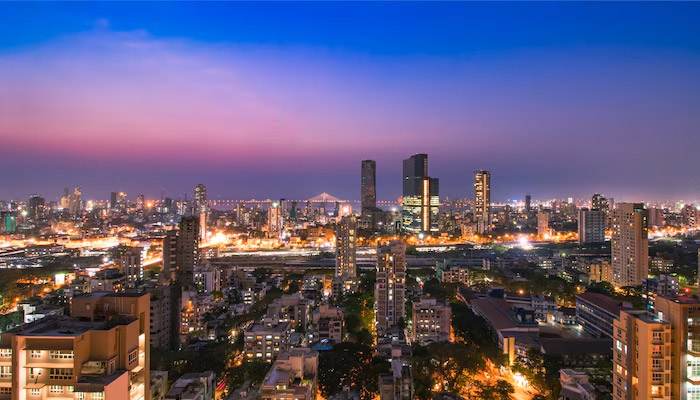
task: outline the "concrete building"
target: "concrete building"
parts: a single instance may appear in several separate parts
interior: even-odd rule
[[[448,283],[461,283],[466,285],[470,284],[470,280],[472,275],[468,266],[462,265],[451,265],[440,269],[440,278],[441,282]]]
[[[589,381],[588,372],[570,369],[560,369],[560,378],[561,390],[558,399],[561,400],[596,400],[595,388]]]
[[[267,318],[284,322],[290,322],[292,329],[300,328],[305,330],[309,324],[311,315],[311,301],[303,297],[302,293],[298,292],[293,294],[286,295],[282,295],[279,299],[275,299],[268,307],[267,314]]]
[[[377,249],[377,268],[375,290],[375,314],[377,333],[380,337],[387,333],[392,326],[396,326],[405,316],[405,286],[406,264],[405,255],[406,245],[401,241],[392,241],[385,245],[379,245]]]
[[[220,269],[208,264],[209,265],[199,265],[194,267],[193,274],[193,282],[199,292],[210,293],[213,291],[221,291],[221,271]]]
[[[285,400],[289,399],[300,400],[312,400],[316,399],[317,386],[318,366],[319,357],[317,352],[307,348],[293,348],[288,351],[280,354],[266,375],[260,387],[259,398],[263,400]]]
[[[215,392],[215,373],[211,371],[207,371],[199,373],[188,373],[183,375],[174,382],[164,396],[165,400],[214,400]]]
[[[162,285],[148,290],[150,297],[150,343],[153,348],[168,350],[172,348],[173,344],[173,337],[176,336],[174,330],[174,325],[172,321],[171,287],[167,285]]]
[[[126,278],[126,286],[130,288],[135,288],[144,278],[144,269],[142,263],[142,249],[139,247],[125,247],[120,249],[120,271]]]
[[[601,260],[588,265],[589,279],[590,282],[605,282],[612,283],[612,267],[608,261]]]
[[[548,237],[550,235],[549,220],[549,212],[542,210],[540,210],[537,215],[537,235],[542,238]]]
[[[356,249],[357,229],[355,219],[351,216],[346,216],[341,219],[337,225],[336,230],[336,251],[335,276],[346,276],[352,278],[356,277]]]
[[[376,162],[373,160],[363,160],[361,166],[361,209],[360,222],[362,227],[366,229],[376,229],[380,221],[378,217],[381,215],[381,210],[376,207]]]
[[[312,326],[310,338],[315,343],[324,340],[330,340],[336,343],[340,343],[343,341],[344,333],[344,313],[342,308],[337,307],[333,307],[327,304],[323,304],[312,312]]]
[[[586,292],[575,296],[577,321],[582,327],[586,331],[596,337],[613,337],[613,329],[614,321],[618,319],[621,311],[626,308],[613,299],[605,295],[591,292]]]
[[[421,298],[420,301],[413,303],[413,309],[412,330],[413,340],[422,345],[425,345],[436,342],[450,341],[451,315],[451,307],[433,298]]]
[[[613,284],[620,287],[641,285],[643,279],[648,277],[648,214],[641,203],[618,203],[612,213],[611,263],[613,268]]]
[[[52,316],[3,333],[0,337],[0,397],[14,400],[71,398],[90,400],[141,400],[150,398],[150,359],[148,323],[149,298],[147,294],[135,295],[102,293],[77,296],[73,298],[72,317]]]
[[[185,339],[196,331],[201,331],[204,327],[204,315],[213,308],[214,300],[212,295],[208,293],[200,293],[192,289],[182,289],[181,295],[180,316],[179,322],[180,324],[180,340],[184,341]]]
[[[289,338],[291,331],[291,322],[277,322],[273,321],[265,324],[257,323],[252,325],[245,331],[244,338],[244,350],[245,358],[249,360],[256,359],[270,362],[281,352],[286,352],[289,348]]]
[[[670,399],[691,400],[700,398],[700,303],[697,299],[684,297],[674,297],[670,298],[658,296],[654,305],[657,316],[669,322],[671,326],[670,354],[671,358],[671,388]]]
[[[428,154],[417,154],[403,161],[402,227],[404,231],[417,234],[421,232],[428,233],[439,231],[439,180],[428,176]]]
[[[491,208],[490,185],[490,171],[480,170],[478,171],[474,171],[474,189],[475,193],[474,202],[474,219],[477,224],[477,233],[485,233],[490,231],[491,227]]]
[[[613,396],[614,400],[661,399],[681,399],[671,396],[671,323],[666,320],[646,311],[634,310],[622,310],[614,324],[613,369]]]
[[[603,243],[605,240],[605,226],[606,216],[603,210],[590,210],[586,208],[581,208],[578,213],[578,233],[579,237],[578,240],[579,244],[598,243]]]
[[[410,366],[405,364],[399,359],[393,359],[391,362],[391,373],[387,374],[383,374],[379,376],[379,383],[380,400],[413,400],[414,396],[414,388],[412,374]]]

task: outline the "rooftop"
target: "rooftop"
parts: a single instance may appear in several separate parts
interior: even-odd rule
[[[628,308],[620,305],[618,301],[612,298],[602,294],[601,294],[588,291],[583,293],[576,296],[577,300],[580,299],[601,309],[615,316],[619,316],[620,311]]]
[[[78,319],[65,316],[49,316],[28,324],[20,326],[9,331],[8,332],[23,336],[51,336],[74,337],[90,330],[107,330],[119,325],[126,325],[137,320],[133,318],[121,317],[115,320],[107,321],[83,321]]]

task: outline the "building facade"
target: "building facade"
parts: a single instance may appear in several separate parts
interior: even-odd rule
[[[613,268],[613,284],[620,287],[641,285],[643,279],[648,277],[648,212],[641,203],[618,203],[612,213],[611,263]]]
[[[403,161],[403,181],[402,214],[402,226],[404,231],[412,233],[429,232],[438,232],[439,228],[439,180],[428,176],[428,158],[427,154],[417,154]]]
[[[377,332],[378,336],[382,336],[388,332],[389,328],[398,325],[401,320],[405,317],[405,284],[406,266],[405,255],[406,245],[401,241],[392,241],[385,245],[379,245],[377,249],[377,268],[375,290],[375,315]]]

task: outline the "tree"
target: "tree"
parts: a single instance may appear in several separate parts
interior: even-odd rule
[[[480,381],[475,383],[477,399],[488,400],[507,400],[511,399],[511,395],[515,392],[514,388],[509,382],[502,380],[498,380],[494,385],[488,382]]]
[[[373,357],[373,349],[369,346],[357,343],[344,342],[336,345],[330,350],[320,353],[318,381],[321,394],[326,398],[342,390],[343,386],[351,386],[357,389],[362,400],[372,399],[378,392],[378,375],[390,371],[389,362]]]

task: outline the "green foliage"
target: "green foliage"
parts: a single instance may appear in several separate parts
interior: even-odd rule
[[[545,395],[554,396],[559,393],[560,388],[559,371],[563,367],[563,363],[560,357],[555,356],[543,355],[537,348],[530,348],[527,353],[526,359],[519,358],[513,368],[514,371],[519,372],[524,375],[533,386]]]
[[[490,400],[509,400],[515,391],[513,386],[508,382],[503,380],[499,380],[494,383],[479,381],[475,382],[476,392],[477,399]]]
[[[457,283],[443,283],[435,278],[431,278],[424,283],[423,288],[423,293],[431,297],[443,300],[450,302],[455,298],[457,290]]]
[[[465,343],[471,346],[475,352],[482,354],[498,365],[503,365],[505,360],[503,355],[496,342],[492,339],[485,321],[480,317],[474,314],[469,307],[461,303],[451,303],[452,315],[452,329],[457,341]]]
[[[257,360],[244,362],[240,365],[229,369],[226,375],[226,384],[228,388],[232,388],[242,385],[246,380],[250,380],[253,385],[257,385],[261,383],[266,375],[270,368],[270,364],[266,362]]]
[[[430,344],[426,347],[417,345],[413,349],[413,371],[414,377],[419,377],[420,386],[415,389],[421,392],[429,391],[436,384],[444,390],[457,393],[461,392],[468,386],[470,377],[485,366],[485,358],[471,346],[464,343],[439,342]]]
[[[331,350],[320,352],[318,384],[322,395],[326,398],[342,390],[343,386],[351,386],[357,389],[362,400],[374,399],[378,392],[378,374],[390,372],[390,366],[388,362],[374,357],[372,347],[363,344],[346,342],[335,345]]]

